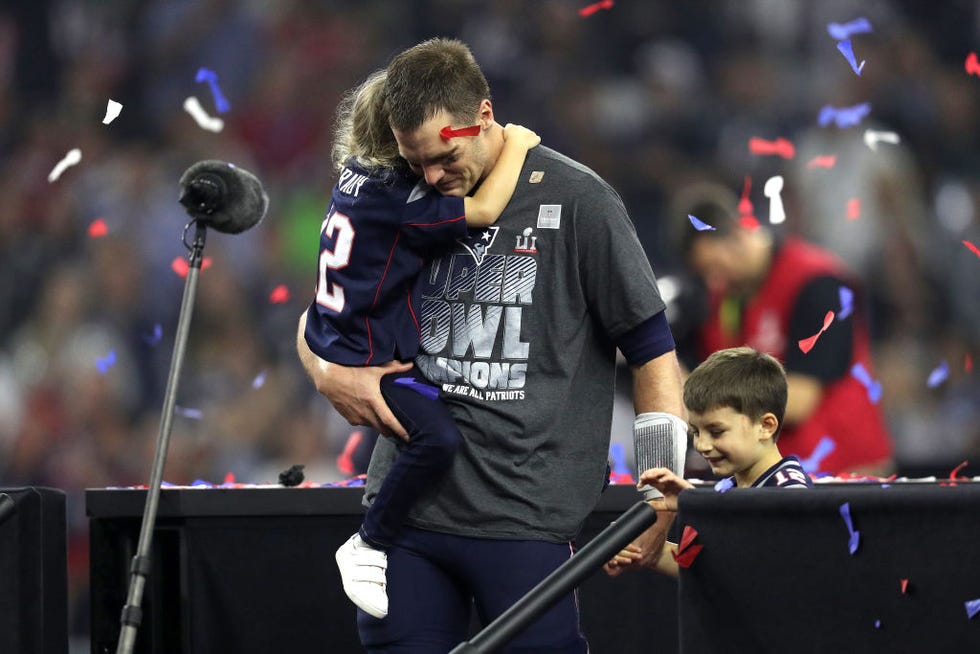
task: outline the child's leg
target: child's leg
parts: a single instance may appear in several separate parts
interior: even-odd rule
[[[367,511],[360,533],[363,540],[370,545],[383,550],[390,547],[416,500],[446,472],[458,447],[460,436],[448,408],[439,401],[436,387],[427,384],[415,369],[407,372],[387,375],[381,379],[381,393],[392,411],[408,432],[409,442],[399,442],[399,451],[371,506]]]

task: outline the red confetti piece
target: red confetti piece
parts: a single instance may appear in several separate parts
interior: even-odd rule
[[[288,288],[286,285],[280,284],[274,288],[269,297],[270,302],[274,304],[279,304],[287,302],[290,298],[290,293]]]
[[[351,475],[355,472],[355,468],[353,460],[353,454],[363,438],[363,432],[359,430],[352,432],[349,436],[343,450],[337,459],[337,466],[341,473],[347,475]]]
[[[443,139],[448,140],[455,137],[476,136],[481,132],[481,125],[476,125],[455,129],[451,128],[448,124],[439,131]]]
[[[673,558],[677,563],[679,567],[687,569],[691,566],[703,547],[702,545],[693,545],[683,552],[672,553]]]
[[[861,202],[860,198],[850,198],[847,203],[846,216],[847,220],[856,220],[860,217],[861,207]]]
[[[950,472],[949,479],[954,480],[960,478],[958,475],[959,471],[968,465],[968,461],[965,460],[958,465]]]
[[[903,594],[907,594],[909,580],[904,578],[900,580],[900,585],[902,595]]]
[[[603,9],[607,10],[612,8],[614,4],[613,0],[603,0],[579,9],[579,15],[583,17],[587,17]]]
[[[828,311],[825,316],[822,328],[814,335],[808,338],[800,340],[798,344],[801,350],[806,354],[813,348],[819,337],[829,326],[832,322],[835,315],[833,311]]]
[[[755,217],[751,215],[742,216],[739,220],[739,224],[744,228],[751,231],[758,229],[760,225],[759,221]]]
[[[228,472],[224,478],[223,484],[235,484],[236,480],[235,476],[233,472]]]
[[[970,52],[965,61],[965,70],[968,75],[975,75],[980,76],[980,61],[978,61],[978,57],[976,52]]]
[[[88,226],[88,234],[90,238],[98,238],[106,236],[108,233],[108,226],[102,218],[97,218]]]
[[[753,213],[753,205],[749,197],[752,183],[751,177],[747,176],[744,178],[742,194],[738,204],[739,213],[745,215],[749,215]]]
[[[171,267],[181,278],[186,278],[189,270],[189,263],[184,257],[177,257],[171,262]],[[201,271],[205,270],[211,266],[212,262],[211,257],[204,257],[202,261]]]
[[[980,249],[970,241],[965,240],[961,242],[975,254],[980,258]]]
[[[836,155],[823,155],[812,158],[807,164],[807,168],[811,169],[819,167],[822,168],[831,168],[835,166],[836,162]]]
[[[685,525],[682,533],[682,537],[678,547],[679,551],[684,551],[691,545],[698,534],[697,530],[689,525]]]
[[[789,160],[795,156],[795,147],[791,142],[784,138],[780,137],[773,141],[769,141],[756,137],[751,137],[749,141],[749,147],[750,153],[760,155],[777,155]]]

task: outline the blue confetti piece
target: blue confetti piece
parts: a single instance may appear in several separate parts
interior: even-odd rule
[[[266,371],[262,371],[254,378],[251,385],[253,389],[261,388],[264,384],[266,379],[267,373]]]
[[[162,326],[159,324],[155,324],[153,330],[152,334],[144,334],[143,337],[144,342],[151,346],[155,345],[161,341],[162,335]]]
[[[701,231],[716,230],[716,228],[700,220],[692,215],[687,215],[690,221],[697,231]]]
[[[870,401],[875,404],[881,399],[882,393],[882,387],[880,383],[873,379],[865,367],[860,363],[855,363],[851,370],[851,375],[865,386]]]
[[[214,98],[216,108],[219,113],[225,113],[230,110],[230,104],[223,95],[217,82],[218,77],[216,73],[207,68],[203,67],[198,70],[195,81],[199,83],[203,81],[207,82]]]
[[[857,75],[860,76],[865,63],[863,59],[860,64],[857,64],[850,39],[841,41],[837,44],[837,48],[843,55]]]
[[[182,407],[178,405],[174,407],[174,412],[189,419],[199,420],[203,418],[203,412],[201,409]]]
[[[632,474],[626,463],[625,450],[622,443],[610,443],[609,454],[612,464],[612,471],[617,474],[623,475]]]
[[[191,487],[204,488],[213,488],[216,486],[213,483],[205,480],[198,479],[191,482]]]
[[[96,363],[99,373],[105,375],[108,371],[116,362],[117,357],[115,350],[111,350],[105,357],[97,358]]]
[[[845,286],[841,286],[839,289],[840,309],[837,315],[837,320],[842,320],[849,316],[853,311],[854,292],[849,288]]]
[[[860,532],[854,529],[850,510],[849,503],[845,502],[839,507],[839,511],[843,519],[848,530],[849,535],[848,546],[850,554],[854,555],[858,548],[860,543]]]
[[[836,442],[830,437],[825,435],[818,442],[810,456],[800,462],[803,469],[809,474],[814,474],[818,472],[823,459],[836,449]]]
[[[860,17],[846,23],[828,23],[827,28],[828,32],[831,37],[838,41],[849,39],[851,35],[865,33],[870,33],[872,30],[872,26],[868,18]]]
[[[944,382],[949,377],[949,367],[947,361],[943,360],[938,367],[931,371],[927,381],[928,388],[935,388]]]
[[[420,382],[411,377],[404,377],[395,379],[395,384],[405,386],[432,400],[438,399],[439,395],[439,389],[431,385]]]
[[[881,621],[880,619],[876,619],[874,623],[874,628],[876,629],[880,629],[881,627]]]
[[[977,599],[969,600],[964,603],[966,612],[969,620],[973,618],[980,612],[980,598]]]
[[[825,127],[832,123],[836,124],[838,128],[846,128],[858,125],[871,111],[871,102],[867,102],[847,107],[835,107],[831,105],[826,105],[822,107],[818,115],[818,123],[821,127]]]
[[[723,493],[729,490],[734,487],[734,483],[731,478],[725,478],[718,481],[714,486],[714,490],[719,493]]]

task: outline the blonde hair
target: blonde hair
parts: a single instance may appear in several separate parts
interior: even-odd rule
[[[360,164],[370,169],[383,168],[392,168],[404,165],[404,160],[400,157],[397,143],[390,127],[384,99],[387,75],[385,70],[378,70],[373,73],[359,86],[347,92],[338,107],[335,125],[332,158],[334,166],[339,170],[350,157],[356,158]]]

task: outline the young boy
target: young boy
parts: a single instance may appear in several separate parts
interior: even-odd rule
[[[494,170],[471,197],[443,196],[402,159],[384,108],[386,73],[379,70],[347,96],[339,109],[333,156],[340,177],[333,189],[330,208],[321,228],[319,266],[315,297],[306,314],[305,338],[310,350],[325,360],[348,366],[366,366],[413,359],[418,354],[420,334],[417,301],[411,289],[426,260],[450,248],[473,227],[487,227],[496,221],[513,194],[528,150],[541,141],[533,131],[510,124],[503,129],[505,142]],[[335,554],[345,592],[356,605],[377,619],[387,616],[386,553],[416,500],[442,477],[451,463],[461,437],[448,410],[438,399],[439,388],[427,384],[414,368],[381,377],[382,397],[408,432],[408,441],[399,445],[399,456],[388,473],[359,530]],[[450,143],[471,138],[470,129],[455,131],[447,124],[442,137]],[[456,144],[447,158],[463,148]]]
[[[723,481],[737,487],[809,488],[813,484],[795,456],[782,457],[777,442],[787,401],[787,386],[783,366],[771,356],[748,347],[717,350],[691,372],[684,385],[684,401],[689,413],[689,430],[695,448],[708,462],[714,474],[726,477]],[[665,468],[652,468],[641,473],[638,486],[651,485],[664,494],[668,509],[676,510],[678,493],[694,485]],[[649,566],[658,571],[676,577],[680,569],[671,553],[676,553],[677,545],[668,541]],[[631,544],[605,565],[608,573],[614,574],[638,560],[639,550]]]

